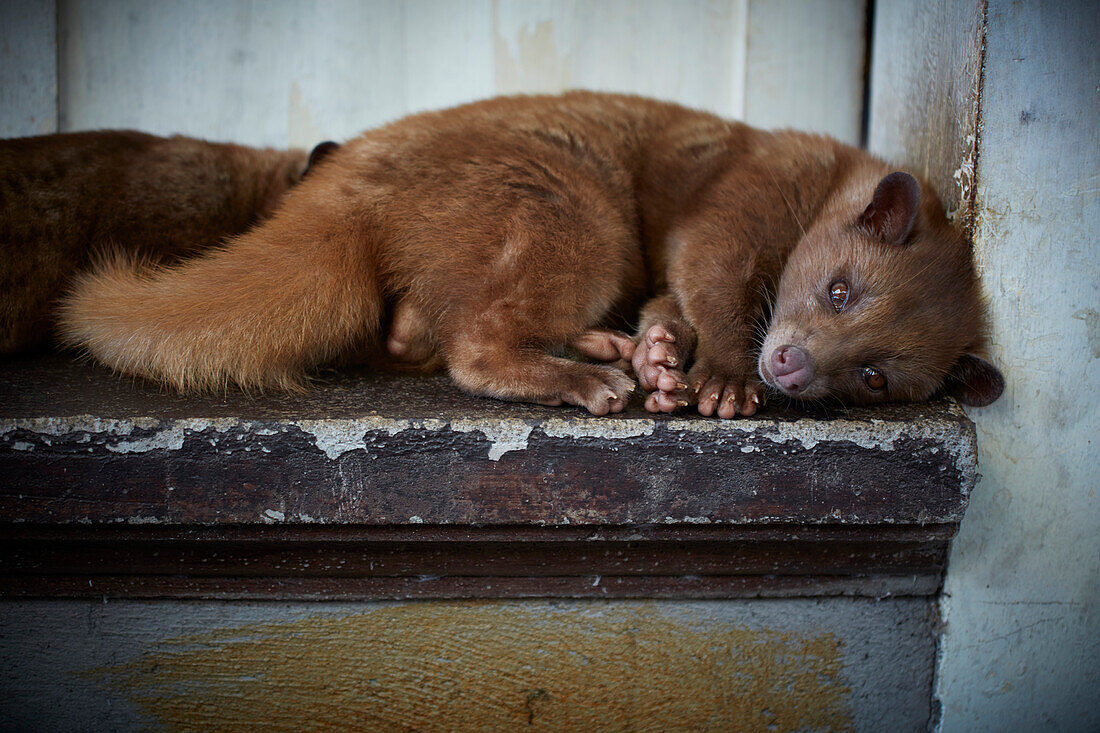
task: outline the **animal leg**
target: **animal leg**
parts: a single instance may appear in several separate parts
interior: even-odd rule
[[[695,332],[683,317],[673,297],[668,294],[651,299],[643,309],[639,324],[636,346],[632,360],[632,366],[640,384],[648,394],[644,407],[651,412],[670,412],[689,405],[692,396],[688,391],[687,379],[684,370],[693,353],[695,342]]]
[[[415,363],[425,362],[432,357],[435,347],[432,336],[430,323],[422,311],[407,298],[399,301],[394,308],[386,344],[387,352],[404,362]]]
[[[696,247],[685,247],[672,269],[673,286],[681,296],[684,321],[691,324],[696,338],[694,360],[685,380],[690,400],[695,403],[700,414],[728,419],[738,415],[751,416],[765,403],[765,389],[756,372],[755,344],[753,338],[754,326],[761,313],[763,298],[760,277],[753,269],[751,256],[732,247],[722,254],[731,260],[722,267],[714,267],[706,251]]]
[[[612,365],[625,371],[630,366],[630,362],[635,352],[635,345],[633,340],[627,335],[621,332],[609,329],[595,328],[586,331],[576,338],[569,342],[569,346],[580,355],[591,359]]]
[[[635,381],[619,369],[603,365],[583,363],[552,356],[547,353],[506,342],[471,341],[449,350],[448,369],[456,384],[473,393],[503,399],[534,402],[547,405],[569,404],[581,406],[596,416],[623,411],[630,393],[635,389]]]

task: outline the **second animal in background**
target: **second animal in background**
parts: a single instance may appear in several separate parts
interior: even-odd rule
[[[792,132],[768,132],[668,103],[623,95],[577,92],[559,96],[499,98],[404,119],[354,138],[325,160],[263,225],[204,255],[152,274],[118,260],[81,279],[63,308],[65,338],[115,369],[184,389],[299,388],[307,371],[380,337],[387,310],[393,308],[390,351],[440,358],[456,384],[475,394],[547,404],[575,403],[596,414],[621,411],[637,382],[617,364],[630,359],[653,412],[695,405],[700,413],[725,418],[756,413],[768,387],[800,400],[838,399],[849,404],[922,400],[944,391],[977,405],[998,397],[1003,383],[997,369],[983,358],[985,314],[968,241],[951,227],[931,186],[855,148],[821,136]],[[636,341],[607,328],[641,319]],[[562,358],[565,347],[607,364]],[[765,335],[755,329],[770,311]]]
[[[261,149],[176,136],[165,138],[139,132],[121,131],[83,132],[0,140],[0,354],[16,353],[50,344],[54,330],[53,309],[75,274],[88,267],[96,257],[116,252],[149,263],[170,263],[208,249],[266,219],[309,168],[337,146],[324,142],[312,151]]]

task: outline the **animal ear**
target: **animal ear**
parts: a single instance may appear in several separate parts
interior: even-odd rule
[[[332,141],[324,141],[315,146],[310,154],[307,165],[302,174],[304,178],[314,167],[341,146],[337,143]]]
[[[872,201],[857,220],[857,227],[872,237],[886,244],[902,244],[908,236],[915,221],[920,200],[920,185],[913,176],[903,172],[894,172],[883,178],[875,190]]]
[[[947,393],[963,404],[974,406],[986,406],[997,400],[1004,390],[1004,379],[1001,373],[993,364],[974,354],[968,353],[963,355],[950,371],[945,382],[944,388]]]

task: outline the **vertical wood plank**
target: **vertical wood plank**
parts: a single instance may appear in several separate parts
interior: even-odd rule
[[[311,2],[212,2],[176,3],[169,0],[62,0],[60,19],[63,30],[61,56],[61,126],[66,130],[106,127],[134,127],[162,134],[179,133],[268,145],[309,145],[321,138],[347,138],[364,129],[396,118],[407,112],[405,59],[406,6],[398,0]]]
[[[405,33],[403,58],[394,60],[392,72],[401,75],[404,91],[403,108],[400,114],[443,108],[492,96],[496,93],[493,67],[492,0],[408,0],[403,4]]]
[[[965,228],[972,225],[975,165],[977,158],[978,110],[984,26],[981,0],[938,0],[916,3],[899,0],[883,0],[876,5],[871,75],[869,150],[912,167],[932,181],[950,211],[957,211],[956,217]]]
[[[58,130],[57,99],[57,8],[55,0],[4,0],[0,5],[0,137],[6,138],[53,133]]]
[[[342,139],[413,111],[443,107],[499,93],[557,92],[574,87],[638,93],[668,99],[765,126],[795,126],[827,132],[852,142],[858,139],[862,82],[864,0],[785,0],[778,4],[744,0],[609,0],[600,3],[577,0],[377,0],[281,1],[60,0],[61,128],[135,127],[162,134],[179,133],[259,144],[310,145],[322,138]]]
[[[861,130],[864,80],[866,0],[753,0],[749,3],[748,18],[745,103],[745,121],[762,128],[791,127],[828,134],[851,144],[858,144]]]
[[[496,92],[501,93],[532,92],[556,92],[572,87],[643,94],[678,102],[731,117],[740,117],[743,109],[742,80],[744,76],[744,0],[695,0],[673,3],[656,0],[608,0],[604,2],[576,2],[497,0],[494,6]]]

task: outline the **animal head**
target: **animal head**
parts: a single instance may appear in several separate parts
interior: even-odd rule
[[[810,401],[835,398],[849,404],[923,400],[944,392],[969,405],[987,405],[1000,397],[1004,381],[998,369],[979,355],[985,327],[984,306],[968,242],[948,222],[935,195],[906,172],[894,172],[875,182],[879,174],[837,201],[814,223],[791,253],[780,280],[770,323],[758,362],[758,372],[768,385],[791,397]]]

